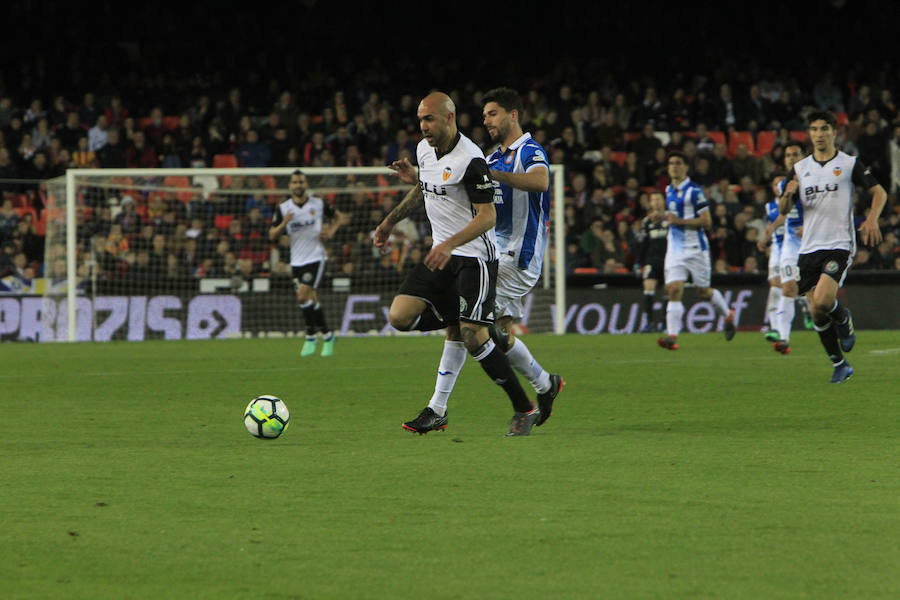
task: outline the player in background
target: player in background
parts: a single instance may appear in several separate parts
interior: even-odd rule
[[[852,351],[856,339],[851,312],[837,301],[837,292],[843,283],[856,251],[856,236],[854,216],[854,186],[864,187],[871,195],[872,201],[867,216],[857,230],[863,244],[876,245],[883,239],[878,221],[888,195],[869,169],[856,158],[838,150],[835,145],[837,119],[833,113],[826,111],[813,111],[808,116],[808,132],[813,151],[811,155],[796,162],[788,173],[784,194],[779,202],[782,215],[788,215],[794,203],[799,202],[803,210],[803,232],[798,259],[799,277],[798,290],[809,297],[816,331],[834,369],[830,383],[841,383],[853,375],[853,369],[842,353]]]
[[[306,338],[301,351],[301,357],[307,357],[315,352],[318,340],[317,334],[321,333],[323,340],[321,355],[327,357],[333,355],[335,337],[328,325],[316,291],[325,270],[327,257],[322,240],[331,238],[347,217],[321,198],[308,194],[308,185],[306,175],[298,169],[291,174],[289,185],[290,197],[280,203],[275,212],[269,232],[269,238],[274,241],[286,231],[289,236],[292,273],[298,302],[306,324]]]
[[[768,267],[767,271],[769,287],[765,311],[767,324],[765,336],[766,341],[775,342],[780,339],[779,326],[776,315],[780,307],[782,294],[782,285],[780,269],[782,243],[784,236],[784,225],[773,226],[780,215],[779,207],[780,195],[777,184],[784,179],[782,175],[774,181],[772,186],[773,198],[766,203],[764,208],[767,224],[765,236],[761,236],[756,246],[762,251],[769,247]]]
[[[662,192],[654,191],[649,196],[650,212],[642,221],[641,232],[642,237],[639,257],[637,262],[643,282],[643,307],[646,323],[641,330],[642,333],[656,332],[660,329],[657,325],[653,309],[658,282],[664,278],[664,268],[668,230],[668,223],[665,219],[665,210],[666,206],[665,197]]]
[[[455,105],[447,94],[433,91],[419,103],[417,114],[423,138],[417,146],[418,170],[405,158],[390,165],[403,182],[417,184],[376,228],[373,243],[384,250],[394,225],[424,204],[432,229],[433,245],[422,263],[417,263],[402,284],[390,307],[389,320],[392,326],[401,331],[447,329],[448,340],[461,342],[490,378],[506,392],[515,410],[507,436],[529,435],[541,412],[528,398],[505,354],[490,337],[488,327],[493,324],[498,262],[494,228],[496,221],[493,184],[482,152],[476,144],[457,130]],[[447,413],[440,414],[426,406],[416,418],[403,424],[404,429],[421,434],[447,428]]]
[[[785,355],[790,352],[790,335],[795,314],[796,303],[800,305],[805,325],[812,329],[812,321],[806,296],[799,297],[797,282],[799,275],[797,264],[803,226],[803,207],[796,201],[787,215],[781,215],[780,206],[777,218],[767,226],[763,240],[773,239],[773,247],[777,240],[777,233],[774,239],[772,234],[781,229],[783,234],[779,247],[780,260],[777,267],[781,285],[781,296],[775,312],[775,318],[770,323],[775,339],[770,339],[767,333],[767,339],[773,342],[773,349]],[[806,155],[802,143],[793,140],[785,148],[784,162],[786,171],[790,172],[794,164]],[[779,205],[787,180],[783,177],[777,177],[774,183],[775,196]]]
[[[711,302],[717,314],[724,318],[724,332],[726,340],[731,341],[735,334],[734,311],[729,309],[723,295],[719,290],[711,288],[711,268],[709,244],[704,230],[711,227],[712,221],[707,201],[701,187],[691,181],[688,175],[688,164],[685,155],[678,151],[668,153],[667,166],[670,182],[666,189],[666,211],[665,218],[669,226],[664,271],[668,300],[666,312],[667,334],[656,341],[660,347],[672,350],[678,349],[677,337],[681,330],[684,312],[682,301],[685,283],[689,276],[696,287],[698,296]]]

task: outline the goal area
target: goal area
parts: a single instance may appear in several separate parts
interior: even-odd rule
[[[294,167],[285,168],[123,169],[74,169],[48,183],[43,296],[22,301],[20,338],[41,341],[91,341],[163,339],[195,339],[272,336],[304,336],[305,324],[295,296],[287,237],[269,241],[268,230],[276,207],[289,196],[288,183]],[[387,321],[388,308],[406,272],[423,259],[431,245],[430,228],[424,210],[396,225],[386,254],[372,246],[372,233],[384,214],[401,200],[408,189],[387,167],[329,168],[302,168],[309,185],[308,194],[323,198],[345,216],[333,237],[324,241],[329,260],[317,292],[330,326],[339,336],[396,334]],[[563,166],[551,167],[551,198],[550,235],[541,279],[526,301],[522,325],[532,332],[563,332],[565,293],[564,236],[563,200]]]

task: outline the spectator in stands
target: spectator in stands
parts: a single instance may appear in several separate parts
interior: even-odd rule
[[[88,131],[88,149],[92,152],[96,153],[108,142],[108,127],[106,117],[104,114],[99,114],[97,118],[96,122]]]
[[[638,163],[643,164],[647,162],[653,158],[657,149],[663,146],[662,142],[655,134],[655,130],[653,122],[646,122],[642,124],[640,136],[628,143],[627,150],[636,154]]]
[[[617,120],[616,113],[612,110],[607,110],[603,115],[600,124],[596,126],[591,137],[595,145],[600,148],[607,147],[612,151],[624,150],[624,130]]]
[[[26,132],[20,112],[17,111],[12,114],[9,125],[7,127],[3,132],[3,136],[7,147],[15,149],[19,147],[22,143],[22,138]]]
[[[711,176],[716,180],[727,179],[732,182],[735,179],[731,164],[726,155],[726,145],[722,142],[715,142],[712,155],[709,156],[710,170]]]
[[[108,127],[113,128],[123,125],[125,120],[129,115],[129,111],[123,104],[122,99],[120,94],[114,94],[109,98],[109,103],[103,112]]]
[[[261,142],[258,133],[252,129],[246,133],[246,140],[235,148],[235,155],[237,156],[239,166],[244,167],[264,167],[268,166],[271,155],[269,148],[266,144]]]
[[[35,148],[40,151],[45,151],[49,149],[53,135],[50,129],[49,122],[47,117],[41,117],[35,124],[31,131],[32,138]]]
[[[101,168],[125,168],[127,164],[125,150],[120,138],[120,134],[119,130],[115,128],[110,128],[107,133],[107,142],[101,149],[97,151],[96,156],[98,163]]]
[[[50,108],[47,113],[50,129],[55,132],[66,125],[69,113],[73,111],[63,95],[57,94],[54,97]]]
[[[707,188],[713,185],[716,181],[710,170],[710,161],[708,157],[702,156],[697,159],[695,168],[691,172],[691,180],[704,188]]]
[[[155,149],[146,142],[144,131],[136,130],[133,135],[134,137],[132,142],[125,150],[125,154],[126,164],[128,168],[155,168],[159,166],[158,157]]]
[[[33,142],[33,139],[30,132],[27,132],[22,135],[21,140],[16,152],[16,157],[17,161],[21,167],[25,167],[33,158],[37,150]]]
[[[617,93],[614,98],[612,106],[609,109],[614,115],[616,122],[624,132],[632,128],[632,116],[634,111],[633,107],[629,104],[627,99],[624,93]]]
[[[771,128],[771,122],[769,101],[762,96],[759,84],[754,83],[750,85],[744,104],[744,112],[746,121],[745,128],[754,134],[758,131]]]
[[[698,155],[712,154],[714,151],[716,141],[709,135],[709,131],[706,122],[702,121],[697,124],[694,134],[694,141]]]
[[[771,105],[772,123],[777,129],[783,127],[789,130],[800,130],[804,129],[805,125],[800,114],[800,103],[795,100],[790,90],[784,89],[781,93],[779,100]],[[784,142],[788,140],[780,140]]]
[[[845,107],[842,89],[834,82],[834,75],[830,70],[824,72],[821,78],[815,84],[812,91],[812,94],[815,105],[822,110],[837,112],[845,112]]]
[[[763,181],[762,165],[760,159],[750,153],[746,143],[741,142],[737,145],[735,157],[730,162],[731,176],[732,180],[740,180],[748,176],[754,185],[760,185]]]
[[[118,226],[120,233],[124,236],[130,236],[139,232],[142,225],[142,220],[136,209],[135,200],[130,196],[124,196],[120,201],[121,211],[114,217],[114,224]],[[114,231],[111,231],[110,236],[113,236]]]
[[[718,124],[717,107],[709,97],[706,89],[701,89],[697,91],[692,104],[692,116],[691,121],[697,124],[704,123],[708,126]]]
[[[80,168],[92,168],[97,166],[96,154],[92,151],[89,150],[89,142],[87,136],[83,136],[78,140],[76,150],[72,154],[72,160],[75,167]]]
[[[173,134],[171,132],[167,132],[163,135],[159,153],[161,168],[181,168],[183,165],[181,155],[181,150],[176,144]]]
[[[871,94],[871,86],[867,84],[861,84],[858,88],[855,94],[851,95],[848,101],[847,111],[849,120],[854,120],[859,114],[865,114],[868,110],[874,106],[874,100]]]
[[[94,126],[97,122],[97,118],[102,112],[96,103],[95,93],[88,91],[83,96],[82,103],[78,110],[78,116],[80,125],[86,129]]]
[[[0,242],[11,238],[12,234],[15,229],[19,219],[18,213],[13,206],[11,198],[4,198],[0,209]]]
[[[898,109],[893,97],[893,91],[889,88],[885,87],[880,90],[879,97],[877,104],[877,108],[879,112],[890,124],[897,120],[898,113]]]
[[[720,130],[728,132],[745,128],[746,121],[741,104],[734,98],[730,84],[724,83],[720,85],[718,95],[714,103],[716,114],[716,121],[717,126]]]

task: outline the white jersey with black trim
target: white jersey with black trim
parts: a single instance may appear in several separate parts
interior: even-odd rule
[[[279,204],[274,215],[272,225],[277,226],[283,221],[286,214],[293,214],[285,230],[290,239],[291,266],[301,266],[315,262],[326,260],[326,253],[320,237],[324,220],[329,219],[335,214],[334,208],[322,199],[315,196],[307,196],[306,202],[302,205],[297,205],[291,197]]]
[[[853,215],[854,169],[858,159],[838,150],[833,159],[821,164],[811,155],[797,162],[793,168],[799,184],[797,193],[803,209],[803,231],[799,253],[806,254],[821,250],[846,250],[855,253],[856,239]]]
[[[473,159],[483,162],[484,180],[473,184],[480,189],[484,186],[488,203],[493,200],[493,184],[488,174],[482,150],[466,136],[459,134],[458,140],[452,149],[439,157],[433,147],[424,139],[417,145],[417,157],[419,169],[419,183],[424,195],[426,214],[431,224],[433,244],[438,245],[463,229],[472,221],[476,211],[466,185],[474,185],[464,179]],[[452,255],[480,258],[489,261],[497,260],[498,255],[494,229],[492,228],[476,238],[454,249]]]

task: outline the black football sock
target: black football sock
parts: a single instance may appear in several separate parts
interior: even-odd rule
[[[826,316],[824,319],[815,321],[815,328],[819,335],[822,344],[832,363],[836,365],[843,361],[843,354],[839,344],[837,333],[834,323],[830,317]]]
[[[307,336],[314,336],[316,332],[315,311],[313,301],[308,301],[299,305],[303,314],[306,325],[306,330]]]
[[[509,397],[515,411],[522,413],[530,412],[534,406],[527,396],[512,368],[506,355],[490,338],[477,351],[472,354],[487,374],[497,385],[501,386]]]
[[[843,325],[847,320],[847,312],[845,307],[835,300],[834,306],[829,313],[829,315],[834,322],[838,324]]]
[[[323,333],[329,333],[330,331],[327,325],[325,317],[324,312],[320,304],[317,303],[313,308],[313,314],[314,324],[317,329]]]
[[[647,323],[653,323],[653,309],[655,293],[654,292],[644,291],[644,311],[647,316]]]

